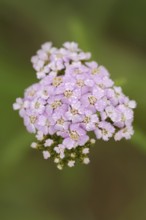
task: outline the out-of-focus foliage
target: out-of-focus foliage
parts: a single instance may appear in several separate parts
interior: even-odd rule
[[[142,0],[137,1],[96,0],[87,1],[67,0],[29,0],[24,1],[12,0],[0,0],[0,98],[1,102],[0,109],[0,139],[1,137],[0,152],[1,157],[0,164],[0,219],[9,220],[21,220],[25,219],[32,220],[49,220],[98,220],[146,220],[146,214],[145,205],[146,203],[146,176],[145,172],[146,168],[146,100],[145,96],[146,92],[146,30],[145,26],[146,16],[146,1]],[[118,84],[122,84],[125,93],[137,101],[138,106],[135,112],[135,134],[131,141],[114,142],[106,143],[99,141],[92,150],[91,155],[91,163],[88,167],[80,165],[72,169],[66,169],[61,173],[48,161],[44,161],[41,154],[29,148],[29,144],[33,139],[33,135],[28,134],[23,125],[22,121],[12,109],[12,104],[17,96],[22,96],[25,88],[35,82],[35,75],[30,63],[30,58],[44,41],[53,41],[54,45],[59,46],[66,41],[77,41],[81,47],[86,51],[91,51],[93,59],[107,67],[111,74],[111,76]]]

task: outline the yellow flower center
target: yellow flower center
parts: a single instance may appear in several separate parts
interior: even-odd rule
[[[73,92],[70,90],[66,90],[64,93],[64,94],[66,98],[70,98],[72,96]]]
[[[77,141],[79,138],[79,136],[77,132],[75,131],[71,131],[70,134],[71,139]]]
[[[103,135],[107,135],[108,133],[109,132],[105,129],[102,130]]]
[[[72,107],[71,112],[74,116],[75,115],[78,114],[78,110],[77,109],[73,109]]]
[[[93,71],[91,73],[94,75],[100,73],[99,68],[95,68],[91,70]]]
[[[84,85],[84,81],[82,80],[77,80],[77,83],[76,84],[81,87],[85,86]]]
[[[48,96],[48,91],[47,90],[43,90],[43,95]]]
[[[37,110],[40,106],[40,103],[38,102],[35,103],[35,107]]]
[[[35,123],[37,119],[37,117],[35,116],[31,116],[29,117],[30,119],[31,124],[35,124]]]
[[[51,106],[54,110],[55,109],[60,106],[62,105],[60,104],[62,104],[60,100],[58,100],[54,101],[51,105]]]
[[[61,118],[57,120],[57,124],[63,125],[64,124],[64,120],[65,119]]]
[[[53,80],[53,84],[52,82],[53,86],[57,87],[58,86],[62,83],[62,78],[60,77],[55,77]]]
[[[92,106],[93,105],[95,104],[97,100],[94,96],[89,96],[91,97],[88,97],[89,102]]]
[[[28,95],[32,97],[35,95],[36,91],[35,90],[31,90]]]
[[[83,121],[83,122],[87,124],[88,123],[90,122],[91,118],[87,116],[86,115]]]

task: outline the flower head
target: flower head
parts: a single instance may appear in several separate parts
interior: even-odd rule
[[[88,155],[90,151],[90,147],[95,143],[95,138],[90,139],[89,132],[93,132],[96,138],[106,141],[113,137],[117,142],[123,138],[130,139],[134,132],[132,125],[134,114],[133,108],[136,108],[136,102],[125,96],[120,86],[118,88],[111,79],[109,73],[105,67],[101,66],[94,61],[90,61],[91,54],[83,51],[79,48],[77,43],[73,42],[68,42],[64,43],[62,48],[54,48],[51,42],[47,42],[37,51],[36,55],[32,57],[31,61],[37,77],[39,81],[25,90],[24,98],[17,98],[15,103],[13,105],[13,110],[18,110],[20,115],[23,118],[27,131],[35,134],[37,141],[32,143],[31,147],[42,151],[44,159],[52,158],[57,165],[58,169],[62,170],[64,166],[73,167],[77,161],[87,164],[90,162]]]

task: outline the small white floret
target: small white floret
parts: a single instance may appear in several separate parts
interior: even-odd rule
[[[76,154],[75,153],[71,153],[71,157],[74,158],[75,158]]]
[[[63,166],[60,164],[58,164],[57,167],[60,171],[61,170],[63,169]]]
[[[50,154],[48,151],[43,151],[43,155],[44,159],[46,159],[50,158],[51,155]]]
[[[82,151],[83,154],[88,154],[89,152],[89,148],[84,148]]]
[[[96,140],[92,138],[91,141],[90,139],[91,144],[95,144]]]
[[[73,167],[75,163],[75,161],[71,160],[68,162],[68,166],[71,167]]]
[[[32,142],[31,147],[32,148],[36,149],[37,147],[37,143],[36,142]]]
[[[55,163],[59,163],[60,159],[59,161],[59,158],[55,158],[54,161]]]
[[[89,164],[90,162],[89,157],[88,159],[87,157],[83,159],[83,163],[85,164]]]
[[[47,139],[45,142],[44,146],[47,147],[51,146],[54,142],[52,139]]]
[[[134,100],[131,100],[130,102],[129,100],[128,107],[133,109],[136,108],[137,104]]]
[[[38,131],[37,135],[36,136],[37,140],[42,141],[44,137],[44,136],[42,131]]]

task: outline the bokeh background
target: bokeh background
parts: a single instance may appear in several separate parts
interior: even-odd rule
[[[88,1],[78,0],[27,0],[23,1],[19,0],[0,0],[0,114],[0,220],[72,220],[146,220],[146,25],[146,0],[92,0]],[[112,141],[105,143],[99,140],[93,148],[91,154],[91,162],[89,166],[79,165],[72,169],[65,169],[61,172],[57,170],[54,164],[49,161],[45,161],[40,153],[30,148],[29,146],[34,137],[26,132],[22,122],[17,113],[12,110],[12,103],[15,101],[16,97],[23,96],[24,89],[36,81],[34,72],[30,63],[30,58],[45,41],[52,41],[55,46],[61,46],[64,41],[77,41],[82,49],[92,52],[93,60],[97,60],[98,63],[105,65],[110,72],[113,79],[122,86],[124,91],[131,99],[135,99],[138,103],[138,107],[135,112],[135,124],[134,122],[135,134],[131,141],[123,141],[116,143]]]

